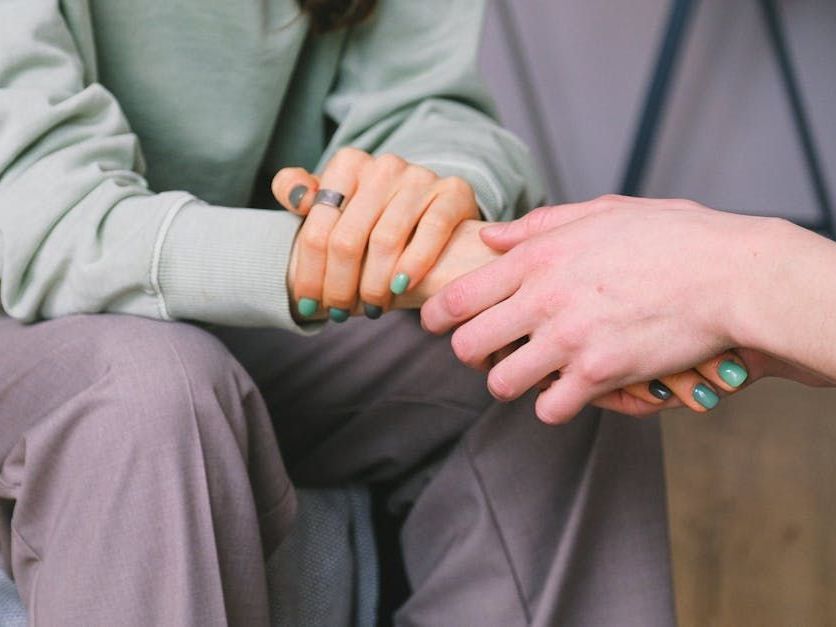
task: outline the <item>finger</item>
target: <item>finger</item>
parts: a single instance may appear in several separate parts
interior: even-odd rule
[[[523,281],[522,270],[523,265],[513,251],[453,281],[426,302],[421,309],[422,324],[427,331],[434,333],[444,333],[454,326],[469,319],[488,308],[504,300],[517,291]]]
[[[591,405],[604,409],[640,418],[656,414],[663,409],[668,409],[677,407],[683,405],[676,397],[672,397],[662,405],[649,402],[630,393],[625,389],[620,389],[608,393],[592,401]]]
[[[426,186],[407,185],[401,188],[392,199],[375,226],[369,238],[367,255],[360,284],[361,299],[366,303],[387,309],[392,296],[391,285],[395,266],[419,220],[426,209],[427,197]]]
[[[495,352],[479,365],[478,369],[487,373],[492,368],[509,356],[519,348],[528,342],[528,338],[522,338],[502,348]]]
[[[480,234],[484,242],[496,250],[505,251],[533,236],[605,210],[603,202],[589,201],[587,202],[541,207],[534,210],[514,221],[506,223],[496,223],[483,228]]]
[[[396,265],[393,276],[408,276],[408,288],[415,288],[434,265],[449,241],[454,230],[463,220],[478,218],[478,209],[471,189],[467,183],[449,183],[445,182],[449,187],[433,199],[419,221],[412,239],[406,247]]]
[[[375,162],[363,170],[358,188],[333,230],[329,243],[323,294],[323,302],[325,306],[343,309],[351,308],[357,297],[363,263],[371,233],[390,201],[398,173],[391,167],[381,167]]]
[[[725,392],[730,394],[736,392],[745,384],[749,377],[749,372],[741,359],[730,350],[697,366],[696,370],[706,379]]]
[[[271,186],[273,195],[280,204],[293,213],[302,216],[307,215],[311,209],[312,203],[319,186],[318,178],[302,168],[296,167],[289,167],[279,170],[273,179]]]
[[[636,209],[667,206],[677,201],[637,198],[608,194],[586,202],[564,204],[539,208],[512,222],[494,224],[484,228],[481,232],[482,239],[486,244],[499,251],[506,251],[523,241],[533,236],[568,224],[575,221],[618,207],[630,207]]]
[[[529,335],[535,324],[534,308],[527,306],[518,291],[515,295],[487,309],[457,329],[453,334],[451,341],[454,352],[461,362],[476,369],[495,352]],[[539,379],[535,379],[526,389],[533,386]]]
[[[313,206],[299,233],[298,258],[294,283],[294,294],[301,314],[306,317],[311,309],[315,310],[321,304],[323,285],[327,264],[328,244],[331,233],[340,216],[340,209],[321,203]],[[332,190],[345,196],[344,204],[350,201],[355,191],[360,170],[370,158],[359,150],[343,149],[337,153],[328,165],[321,178],[320,189]],[[349,314],[345,313],[333,319],[340,321],[345,320]]]
[[[720,403],[720,396],[716,388],[707,380],[695,370],[691,369],[674,375],[660,378],[659,381],[665,386],[689,408],[700,413],[704,413],[715,408]]]
[[[677,398],[669,388],[659,380],[652,380],[654,381],[637,383],[625,386],[621,391],[654,407],[656,411],[674,406],[682,405]]]
[[[559,370],[561,366],[561,356],[549,350],[536,340],[532,340],[519,348],[496,365],[490,370],[487,382],[489,390],[494,397],[501,401],[508,401],[516,399],[545,380],[549,379],[551,374]],[[551,385],[559,385],[559,379]]]
[[[559,424],[566,423],[583,410],[586,405],[594,399],[603,395],[604,390],[599,389],[598,386],[592,386],[580,376],[575,375],[571,372],[565,373],[546,390],[540,393],[535,403],[535,413],[540,420],[548,424]]]

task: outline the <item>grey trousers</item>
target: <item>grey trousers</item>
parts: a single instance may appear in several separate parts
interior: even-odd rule
[[[669,625],[674,624],[659,424],[588,410],[564,427],[547,427],[533,417],[531,396],[509,404],[494,403],[485,390],[484,376],[458,365],[445,338],[433,338],[420,331],[415,314],[392,313],[377,321],[353,320],[308,338],[272,330],[211,329],[111,315],[74,316],[27,326],[0,318],[0,545],[7,569],[16,580],[33,625],[214,625],[255,626],[269,624],[264,561],[292,525],[295,503],[292,483],[311,487],[383,480],[397,487],[394,499],[408,511],[400,541],[412,594],[395,618],[399,625],[512,627],[518,625]]]

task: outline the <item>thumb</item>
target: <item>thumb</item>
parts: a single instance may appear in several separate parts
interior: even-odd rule
[[[271,189],[276,200],[291,212],[304,217],[310,210],[319,185],[318,178],[301,167],[287,167],[278,171],[271,184]]]
[[[600,203],[594,202],[585,202],[543,207],[537,208],[524,216],[512,222],[491,224],[480,231],[480,235],[485,243],[493,249],[504,252],[531,237],[601,211]]]

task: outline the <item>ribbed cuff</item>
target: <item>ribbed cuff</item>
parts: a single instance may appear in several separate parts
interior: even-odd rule
[[[186,204],[174,217],[162,241],[157,278],[164,306],[170,317],[177,319],[191,319],[232,326],[280,327],[306,334],[317,330],[320,325],[297,326],[291,315],[286,279],[291,248],[301,220],[289,212],[219,207],[193,201]]]

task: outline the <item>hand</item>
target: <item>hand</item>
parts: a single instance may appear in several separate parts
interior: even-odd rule
[[[716,393],[718,400],[748,387],[759,379],[767,377],[778,377],[817,387],[832,386],[834,382],[800,367],[753,349],[740,348],[711,359],[687,371],[655,380],[649,383],[633,384],[592,401],[593,405],[638,417],[650,415],[662,409],[684,406],[701,413],[712,409],[711,393]],[[696,387],[701,385],[706,387],[695,394]]]
[[[479,234],[482,228],[488,223],[475,220],[466,220],[457,226],[444,249],[435,263],[418,286],[402,295],[395,296],[391,303],[391,309],[417,309],[429,298],[438,292],[448,283],[499,258],[501,254],[485,244]],[[294,245],[290,262],[290,276],[295,275],[298,245]],[[360,307],[355,307],[354,313],[360,313]],[[325,317],[320,313],[317,317]],[[290,288],[294,289],[291,282]]]
[[[300,168],[285,168],[277,173],[272,186],[275,197],[291,211],[307,217],[297,237],[297,262],[292,280],[294,296],[303,315],[310,316],[320,306],[328,310],[333,320],[344,321],[355,307],[358,292],[368,317],[377,317],[390,306],[391,296],[415,289],[436,262],[459,224],[480,214],[470,185],[458,178],[440,178],[428,169],[411,164],[393,155],[375,157],[356,149],[346,148],[339,151],[328,164],[321,176],[317,177]],[[312,205],[319,189],[333,190],[345,195],[342,210],[323,204]]]
[[[502,258],[452,283],[424,305],[421,316],[426,329],[440,333],[464,322],[451,339],[457,356],[466,363],[478,367],[495,351],[527,336],[530,340],[490,370],[488,388],[500,400],[514,399],[556,371],[561,375],[537,398],[536,414],[546,422],[562,422],[574,416],[586,404],[630,384],[689,369],[734,346],[727,325],[737,313],[729,296],[749,279],[746,257],[752,255],[747,235],[761,220],[717,212],[691,202],[605,197],[591,202],[537,210],[517,222],[483,228],[483,239],[494,248],[509,251]]]

